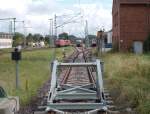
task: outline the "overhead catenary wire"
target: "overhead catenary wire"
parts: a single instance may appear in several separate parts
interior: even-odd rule
[[[79,23],[81,27],[80,27],[81,29],[83,25],[83,33],[85,33],[84,26],[85,26],[83,21],[84,17],[83,13],[82,12],[80,0],[78,2],[80,10],[79,13],[74,14],[70,14],[56,15],[55,13],[54,18],[54,34],[56,37],[57,40],[58,31],[58,27],[59,28],[63,29],[61,31],[63,32],[64,31],[64,27],[69,24],[73,24],[77,23],[75,24]],[[61,20],[62,23],[59,22],[60,18]]]

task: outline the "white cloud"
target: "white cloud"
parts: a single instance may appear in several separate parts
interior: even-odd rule
[[[26,26],[33,27],[27,30],[29,32],[48,34],[48,32],[49,24],[48,19],[54,17],[55,12],[57,15],[68,14],[76,14],[80,12],[81,9],[83,16],[84,14],[84,19],[87,19],[89,24],[89,33],[94,34],[96,34],[96,31],[100,29],[100,27],[104,26],[107,30],[110,29],[111,29],[111,9],[106,9],[104,8],[104,4],[98,3],[100,4],[95,3],[91,4],[81,4],[80,6],[77,4],[68,4],[67,6],[64,4],[57,4],[61,1],[62,3],[62,0],[0,0],[0,17],[2,18],[11,17],[15,17],[19,20],[25,20],[26,22]],[[73,24],[69,24],[65,26],[62,28],[58,29],[58,33],[59,32],[65,31],[70,33],[71,34],[80,35],[81,37],[81,33],[83,36],[84,28],[83,19],[79,18],[77,19],[81,22],[79,23]],[[62,20],[66,20],[61,18],[58,20],[58,24],[64,23],[62,21]]]
[[[15,13],[24,13],[26,10],[26,6],[28,2],[29,4],[29,0],[0,0],[0,9],[3,10],[11,10],[9,11],[13,10],[17,12]]]
[[[104,8],[102,4],[83,4],[80,6],[82,10],[84,13],[85,18],[88,20],[89,28],[89,32],[95,32],[93,31],[100,29],[103,25],[107,30],[110,29],[111,29],[111,10],[107,9]]]

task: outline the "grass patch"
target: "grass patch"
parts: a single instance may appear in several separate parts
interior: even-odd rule
[[[105,76],[108,82],[108,88],[112,89],[111,90],[116,92],[115,94],[117,102],[125,105],[131,107],[141,114],[150,114],[150,56],[149,54],[145,55],[141,55],[127,54],[123,54],[117,53],[115,54],[108,54],[104,55],[103,59],[105,63]]]
[[[50,74],[50,61],[52,60],[53,52],[54,52],[53,49],[46,49],[42,50],[28,51],[22,52],[22,59],[19,63],[20,68],[19,66],[20,84],[20,89],[18,90],[15,89],[15,62],[11,60],[11,55],[9,54],[2,54],[0,57],[0,86],[4,87],[4,88],[9,95],[19,96],[21,101],[21,104],[27,104],[31,98],[31,97],[35,96],[39,87],[49,78]],[[62,52],[62,48],[57,48],[56,51],[56,59],[57,57],[60,61],[61,60],[63,56]],[[71,48],[73,47],[65,47],[65,49],[67,53],[71,53],[73,49]]]

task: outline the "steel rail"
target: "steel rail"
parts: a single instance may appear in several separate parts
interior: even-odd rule
[[[64,78],[62,79],[64,80],[62,80],[60,85],[65,84],[66,84],[70,74],[72,70],[72,67],[69,67],[65,74]],[[75,62],[75,61],[79,54],[80,53],[76,52],[77,53],[73,59],[73,62]]]
[[[62,80],[60,85],[66,84],[70,74],[72,70],[72,67],[69,67],[64,76],[63,80]],[[83,49],[83,47],[80,53],[79,49],[76,48],[77,52],[75,53],[78,53],[74,56],[73,61],[74,63],[79,54],[83,53],[83,57],[85,62],[87,62],[85,55],[85,53]],[[87,67],[87,71],[89,76],[89,79],[90,83],[95,83],[95,81],[94,76],[93,76],[89,67]],[[87,52],[90,50],[85,50]]]
[[[96,82],[92,73],[90,67],[87,67],[88,76],[89,76],[90,83],[95,83]],[[85,55],[85,53],[82,49],[83,53],[83,57],[85,61],[86,63],[87,61],[87,59]],[[88,49],[88,51],[89,51],[89,50]]]
[[[87,57],[89,53],[88,50],[79,49],[72,55],[72,59],[71,63],[62,63],[55,61],[54,60],[54,64],[53,68],[57,69],[58,68],[63,67],[67,67],[69,68],[64,70],[67,70],[61,74],[62,78],[62,80],[60,76],[60,84],[57,84],[57,82],[58,76],[56,75],[57,71],[53,69],[52,75],[51,86],[47,102],[46,111],[51,114],[51,112],[62,111],[63,113],[68,112],[78,111],[81,112],[83,111],[90,114],[95,113],[99,114],[98,110],[99,111],[102,112],[107,110],[107,106],[104,95],[104,90],[103,86],[102,73],[101,67],[100,60],[96,60],[96,62],[88,62],[88,58]],[[93,67],[96,69],[94,75],[92,69]],[[75,68],[73,72],[72,73],[73,67],[77,67],[79,68]],[[77,63],[73,63],[76,61],[81,61]],[[51,109],[55,109],[57,111],[55,111]]]

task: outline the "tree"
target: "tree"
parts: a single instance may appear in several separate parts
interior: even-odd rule
[[[77,37],[73,35],[69,35],[68,38],[68,39],[72,40],[70,39],[76,39]]]
[[[44,41],[46,39],[42,36],[40,36],[40,41]]]
[[[49,41],[51,37],[49,36],[51,35],[46,35],[45,38],[45,43],[48,44],[49,44]]]
[[[25,36],[21,33],[17,32],[16,32],[13,38],[13,46],[15,47],[19,45],[23,45]]]
[[[68,33],[64,33],[66,32],[59,34],[59,39],[69,40],[68,39]]]
[[[73,35],[69,35],[68,38],[72,43],[76,43],[75,42],[77,38],[77,37]]]
[[[26,38],[26,43],[33,42],[33,36],[30,32]]]
[[[42,35],[37,33],[38,34],[34,34],[33,36],[33,40],[34,42],[38,42],[42,40],[43,38],[43,36]]]

